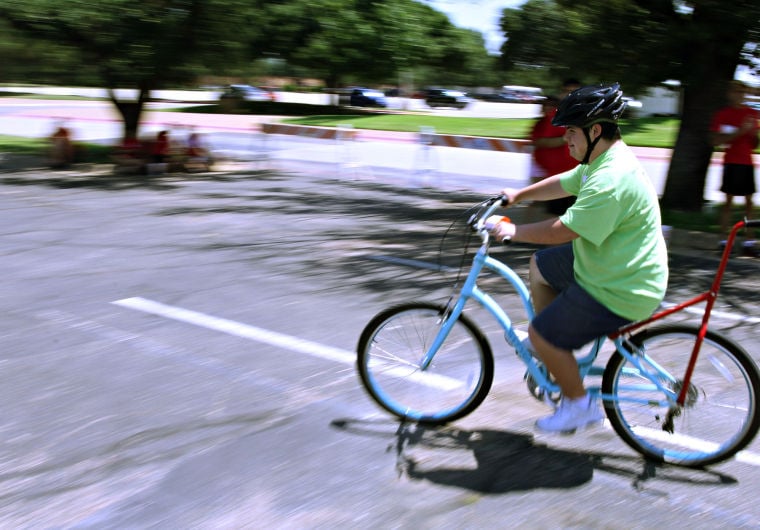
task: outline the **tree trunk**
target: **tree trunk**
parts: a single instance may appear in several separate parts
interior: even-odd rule
[[[662,203],[663,208],[690,211],[700,211],[703,205],[705,184],[713,149],[710,140],[709,128],[716,101],[721,101],[726,82],[716,79],[694,86],[685,87],[681,124],[670,163]]]
[[[118,99],[113,89],[109,89],[109,96],[112,102],[116,107],[122,117],[124,139],[132,137],[136,138],[138,137],[141,115],[145,104],[150,94],[150,90],[145,88],[140,88],[138,97],[136,101],[123,101]]]
[[[687,53],[682,57],[685,75],[682,79],[684,90],[681,125],[673,152],[661,205],[666,208],[690,211],[700,211],[703,205],[706,178],[713,150],[711,142],[710,124],[714,113],[726,103],[726,93],[729,81],[733,78],[737,63],[747,35],[747,18],[738,18],[734,10],[726,9],[724,4],[706,2],[696,7],[691,25],[695,38],[689,41]]]

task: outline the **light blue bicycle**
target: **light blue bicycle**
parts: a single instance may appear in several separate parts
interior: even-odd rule
[[[710,291],[593,342],[587,354],[577,357],[582,378],[601,376],[601,385],[586,384],[589,391],[602,400],[610,425],[627,444],[649,459],[696,468],[728,459],[750,443],[760,427],[757,394],[760,390],[760,372],[750,356],[737,343],[706,327],[738,229],[760,222],[743,221],[734,226]],[[509,266],[489,255],[490,238],[484,221],[501,206],[502,197],[493,197],[476,206],[467,224],[482,240],[460,292],[446,305],[415,301],[391,307],[376,315],[366,326],[358,342],[358,370],[363,386],[378,405],[402,420],[436,425],[454,421],[474,411],[487,396],[494,378],[494,359],[488,340],[464,311],[469,300],[480,304],[503,328],[504,336],[526,367],[525,377],[530,393],[538,399],[556,403],[562,395],[543,364],[525,348],[508,315],[476,282],[485,268],[495,272],[515,288],[528,321],[534,317],[528,287]],[[662,324],[651,328],[651,323],[701,302],[706,302],[702,325]],[[610,340],[615,347],[605,365],[594,364],[605,341]]]

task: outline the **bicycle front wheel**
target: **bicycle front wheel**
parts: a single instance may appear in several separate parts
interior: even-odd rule
[[[493,357],[487,340],[471,321],[463,315],[457,319],[429,366],[423,370],[419,365],[443,325],[445,307],[423,302],[414,302],[390,308],[375,316],[364,329],[358,344],[358,369],[362,384],[376,403],[399,418],[429,424],[443,424],[463,417],[477,408],[487,396],[493,380]]]
[[[640,370],[617,351],[612,355],[604,372],[602,386],[603,393],[614,396],[613,400],[604,402],[606,413],[613,428],[628,445],[651,460],[690,467],[699,467],[726,460],[750,443],[757,432],[760,422],[756,393],[760,390],[760,375],[754,362],[740,346],[720,334],[708,331],[703,341],[687,392],[684,406],[669,416],[669,406],[664,403],[666,396],[648,377],[658,380],[674,400],[683,387],[685,373],[698,333],[698,328],[684,325],[665,325],[640,332],[630,338],[636,358],[643,364]]]

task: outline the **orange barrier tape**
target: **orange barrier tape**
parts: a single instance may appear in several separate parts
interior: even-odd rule
[[[277,134],[302,136],[320,139],[340,139],[353,140],[356,136],[356,131],[352,129],[344,129],[325,127],[306,126],[274,123],[263,123],[260,127],[261,132],[265,134]]]
[[[531,142],[527,140],[514,140],[498,138],[466,136],[450,135],[433,134],[427,136],[430,144],[436,146],[453,147],[517,153],[527,153],[531,152],[532,148]]]

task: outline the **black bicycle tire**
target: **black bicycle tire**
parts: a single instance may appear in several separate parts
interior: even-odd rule
[[[627,426],[614,402],[605,401],[604,406],[609,422],[615,431],[625,443],[651,461],[659,463],[665,462],[686,467],[700,468],[730,459],[751,442],[760,428],[760,409],[758,405],[758,389],[760,389],[760,371],[750,356],[739,344],[719,333],[708,330],[705,336],[705,341],[712,342],[720,346],[735,359],[737,364],[745,371],[750,382],[753,403],[751,416],[746,423],[748,427],[744,433],[732,443],[718,452],[698,459],[682,461],[670,460],[664,453],[652,450],[638,440]],[[638,347],[648,339],[676,334],[697,336],[700,330],[697,326],[677,324],[667,324],[643,330],[633,336],[628,340]],[[626,359],[616,350],[611,356],[604,371],[602,382],[602,392],[609,395],[613,393],[616,380]]]
[[[387,308],[373,317],[365,327],[359,339],[357,347],[357,369],[362,386],[375,403],[403,421],[411,421],[422,424],[431,425],[443,425],[462,418],[471,413],[481,404],[487,396],[493,383],[494,371],[494,361],[492,351],[486,338],[475,324],[466,315],[460,315],[458,320],[467,330],[477,345],[482,366],[481,377],[477,390],[467,401],[450,414],[443,417],[439,416],[428,416],[414,417],[402,413],[387,404],[380,394],[376,392],[367,372],[368,366],[367,357],[371,343],[377,331],[392,318],[400,313],[416,310],[436,311],[440,315],[446,310],[445,306],[428,302],[412,301]]]

